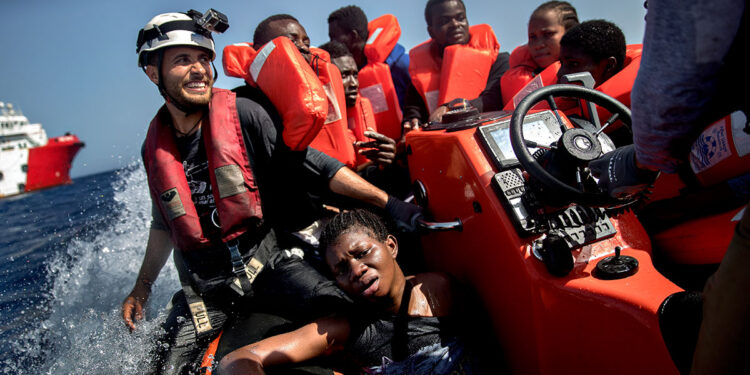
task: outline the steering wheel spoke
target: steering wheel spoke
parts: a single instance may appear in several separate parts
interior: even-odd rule
[[[519,162],[531,177],[543,185],[548,198],[556,203],[564,201],[594,206],[620,206],[625,202],[610,197],[596,188],[595,181],[586,168],[588,162],[600,156],[602,152],[601,132],[618,120],[629,126],[631,119],[630,111],[626,106],[603,93],[575,85],[553,85],[541,88],[527,95],[517,106],[512,116],[510,126],[511,144]],[[597,131],[580,128],[567,129],[555,101],[556,97],[567,97],[587,101],[603,108],[613,114]],[[547,103],[563,134],[561,138],[548,147],[523,139],[523,124],[526,114],[538,103],[543,101]],[[554,171],[560,178],[556,177],[531,155],[529,148],[543,149],[557,153],[554,157],[562,161]]]

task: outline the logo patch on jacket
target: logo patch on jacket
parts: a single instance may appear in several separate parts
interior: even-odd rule
[[[186,212],[178,193],[177,188],[173,188],[163,192],[160,196],[161,204],[168,216],[168,219],[171,220],[186,214]]]
[[[244,179],[241,168],[237,165],[227,165],[215,169],[215,175],[219,197],[223,199],[224,198],[242,193],[248,190],[247,189],[244,183]]]

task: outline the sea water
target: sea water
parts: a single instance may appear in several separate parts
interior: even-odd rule
[[[133,287],[145,250],[150,220],[150,202],[144,169],[138,163],[128,168],[75,179],[73,184],[0,200],[0,374],[138,374],[149,368],[149,349],[159,333],[160,325],[165,319],[164,308],[172,294],[179,289],[179,283],[171,258],[155,284],[146,311],[146,317],[131,334],[121,319],[121,303]]]

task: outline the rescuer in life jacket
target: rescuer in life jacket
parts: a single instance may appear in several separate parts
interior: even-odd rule
[[[651,183],[658,172],[677,173],[686,168],[692,144],[706,126],[734,111],[743,110],[746,120],[750,112],[750,102],[747,96],[738,94],[737,88],[749,87],[746,53],[750,35],[750,15],[747,2],[742,0],[694,1],[688,7],[680,0],[649,1],[641,65],[632,93],[632,121],[634,145],[620,148],[588,164],[593,174],[600,176],[599,184],[613,196],[638,192]],[[750,319],[750,300],[747,295],[750,285],[750,217],[747,206],[718,270],[709,280],[704,290],[703,318],[690,374],[750,374]],[[736,196],[747,202],[750,195],[750,177],[746,174],[730,179],[729,185]],[[735,149],[747,151],[747,141],[750,136],[750,123],[732,130]],[[708,145],[714,154],[731,150],[725,136]]]
[[[428,121],[431,113],[441,107],[443,114],[447,109],[444,105],[456,98],[444,92],[428,91],[433,89],[423,87],[420,92],[420,87],[425,85],[416,83],[422,81],[416,74],[416,67],[435,67],[427,74],[419,74],[427,81],[447,81],[460,75],[447,73],[442,71],[445,67],[443,58],[446,47],[457,45],[468,46],[474,39],[480,37],[470,30],[465,6],[462,0],[428,0],[425,9],[425,18],[427,25],[427,30],[431,40],[410,50],[410,71],[412,83],[407,92],[404,105],[403,128],[405,133]],[[480,83],[478,87],[470,87],[476,93],[469,97],[475,97],[484,90],[497,90],[500,84],[500,79],[509,67],[509,57],[508,53],[498,51],[499,45],[490,28],[482,38],[489,41],[489,47],[485,52],[486,57],[490,59],[488,72],[486,78],[482,77],[480,81],[486,85]],[[477,63],[483,60],[480,53],[466,61],[460,62],[453,68],[458,69],[474,69],[468,63]],[[437,74],[441,75],[439,80],[435,80],[428,76]],[[454,82],[457,87],[468,83]],[[439,97],[446,97],[445,101],[440,101]],[[476,107],[483,105],[473,102]],[[449,86],[441,82],[439,86]],[[417,53],[423,51],[427,53]]]
[[[370,101],[358,94],[357,66],[349,50],[341,43],[334,41],[330,41],[319,47],[329,53],[331,60],[340,70],[345,88],[346,96],[348,122],[355,148],[358,154],[358,174],[376,186],[397,197],[405,197],[411,193],[411,183],[407,169],[396,160],[396,141],[378,132]]]
[[[346,46],[351,53],[356,63],[359,71],[368,64],[368,59],[365,53],[365,47],[368,43],[370,38],[368,27],[368,18],[362,9],[354,5],[350,5],[338,9],[330,14],[327,21],[329,26],[329,36],[330,40],[339,42]],[[403,110],[404,100],[410,81],[408,69],[409,65],[409,56],[401,44],[396,43],[392,50],[388,54],[384,62],[389,66],[393,85],[397,93],[400,109]]]
[[[567,31],[560,41],[560,68],[557,74],[558,80],[564,75],[583,72],[589,72],[594,80],[594,87],[597,87],[619,72],[623,67],[626,54],[626,46],[625,37],[621,30],[613,23],[602,20],[592,20],[581,23]]]
[[[135,329],[135,321],[142,319],[152,286],[172,251],[183,289],[174,295],[161,338],[155,348],[156,373],[179,374],[190,372],[203,346],[220,332],[224,324],[249,312],[250,307],[288,316],[302,323],[323,315],[346,310],[348,303],[342,292],[303,259],[304,252],[295,247],[291,232],[309,224],[316,214],[298,204],[310,189],[320,188],[380,207],[405,224],[421,215],[415,207],[389,197],[386,193],[368,183],[337,161],[313,149],[292,152],[280,139],[281,124],[274,122],[261,105],[226,90],[215,88],[212,64],[215,54],[212,32],[222,32],[228,28],[226,16],[211,9],[204,14],[192,10],[186,13],[168,13],[157,15],[140,30],[137,42],[138,65],[158,88],[165,102],[150,124],[142,152],[152,199],[152,222],[145,255],[133,289],[122,303],[122,317],[127,327]]]

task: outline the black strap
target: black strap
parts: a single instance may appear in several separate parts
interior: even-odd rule
[[[230,253],[232,265],[232,271],[235,277],[230,283],[230,287],[241,296],[253,296],[252,284],[257,277],[269,262],[277,245],[277,238],[274,230],[269,230],[260,242],[257,244],[246,253],[250,255],[250,259],[245,262],[242,258],[239,251],[239,246],[235,244],[227,243],[227,247]]]
[[[392,340],[392,352],[395,361],[399,361],[403,360],[409,356],[408,341],[408,326],[409,316],[408,312],[412,289],[414,286],[411,280],[406,280],[406,283],[402,297],[400,307],[394,320],[394,332]]]

